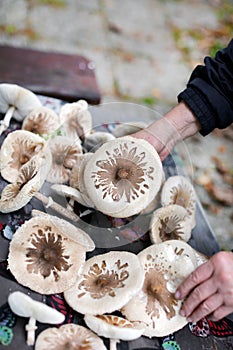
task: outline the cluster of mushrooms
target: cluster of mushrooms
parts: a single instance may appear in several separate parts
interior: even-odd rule
[[[73,323],[45,329],[39,334],[35,342],[36,321],[54,324],[63,324],[64,315],[44,304],[33,300],[28,296],[20,292],[14,292],[9,295],[8,302],[13,312],[22,317],[28,317],[27,334],[27,345],[35,345],[35,350],[54,349],[75,349],[79,346],[88,349],[106,349],[103,340],[98,336],[110,338],[110,350],[116,349],[119,340],[133,340],[143,335],[149,337],[158,337],[165,336],[182,328],[188,321],[178,314],[183,301],[174,299],[176,287],[199,265],[208,259],[195,251],[187,242],[195,225],[195,192],[188,179],[178,175],[165,178],[161,161],[155,149],[146,141],[133,138],[129,134],[135,131],[135,127],[120,127],[115,129],[115,135],[105,132],[97,132],[92,129],[92,117],[88,109],[88,104],[83,100],[63,105],[59,116],[50,108],[42,106],[40,100],[30,91],[16,85],[8,84],[0,84],[0,113],[7,113],[1,122],[0,133],[6,131],[12,117],[22,123],[22,129],[8,133],[0,148],[0,174],[8,183],[1,193],[0,212],[9,213],[24,207],[34,197],[43,201],[45,205],[53,207],[63,218],[48,214],[37,210],[32,210],[32,217],[19,227],[13,236],[9,249],[8,266],[18,283],[44,295],[59,293],[64,293],[64,298],[73,309],[83,315],[87,328]],[[151,213],[149,232],[152,245],[136,254],[125,251],[112,251],[86,259],[86,253],[95,250],[95,244],[88,234],[67,220],[77,221],[80,217],[73,211],[75,201],[111,217],[122,218]],[[62,195],[70,199],[66,209],[54,201],[51,197],[47,198],[39,191],[46,181],[57,195]]]

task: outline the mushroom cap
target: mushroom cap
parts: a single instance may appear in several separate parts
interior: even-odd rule
[[[35,350],[75,350],[79,349],[92,350],[107,350],[102,340],[95,334],[91,331],[84,327],[76,324],[69,324],[63,325],[59,328],[51,327],[53,328],[48,328],[40,333],[36,340]]]
[[[180,175],[175,175],[177,176],[172,176],[167,179],[163,186],[161,194],[161,200],[162,206],[166,206],[172,204],[176,204],[184,207],[187,211],[191,219],[191,227],[193,228],[195,225],[196,198],[196,197],[194,188],[189,180],[185,177]]]
[[[2,177],[9,182],[15,182],[19,172],[20,168],[26,163],[34,156],[39,153],[46,148],[46,142],[43,138],[28,131],[24,130],[17,130],[8,134],[4,140],[1,147],[0,154],[0,168]]]
[[[77,157],[77,158],[76,162],[71,171],[69,179],[69,185],[74,188],[78,189],[83,192],[84,190],[85,192],[85,187],[83,178],[84,176],[84,170],[87,163],[91,158],[93,154],[94,153],[89,152],[87,153],[79,154]]]
[[[123,307],[121,311],[125,317],[131,321],[141,322],[147,326],[143,334],[149,337],[155,336],[160,337],[170,334],[180,329],[188,323],[187,319],[179,315],[179,311],[182,304],[182,300],[177,300],[174,295],[177,288],[180,284],[196,267],[196,258],[193,249],[185,242],[177,240],[172,240],[161,243],[154,244],[145,249],[138,254],[139,260],[144,268],[145,278],[143,286],[140,292],[130,300],[128,304]]]
[[[108,132],[95,131],[95,132],[89,134],[85,136],[84,144],[84,148],[90,151],[96,150],[105,143],[107,142],[115,139],[115,136],[112,134]]]
[[[107,338],[114,339],[119,339],[127,341],[132,340],[139,338],[142,334],[144,330],[142,327],[138,328],[132,323],[125,319],[114,315],[85,315],[84,318],[85,322],[89,328],[99,335]]]
[[[88,162],[84,171],[84,181],[87,193],[89,197],[97,209],[105,214],[115,217],[127,217],[141,212],[154,198],[161,186],[163,169],[161,161],[155,149],[147,141],[133,138],[129,136],[125,136],[106,143],[99,148]]]
[[[64,134],[72,139],[76,139],[78,137],[85,138],[85,136],[89,134],[92,129],[92,117],[88,109],[88,103],[84,100],[80,100],[72,103],[67,103],[62,106],[60,113],[60,119],[64,133]]]
[[[85,259],[86,249],[65,235],[61,229],[51,220],[42,216],[32,218],[26,222],[16,231],[10,244],[8,260],[9,269],[19,283],[41,294],[49,294],[60,293],[73,286],[76,281],[78,272]]]
[[[191,235],[191,222],[189,218],[188,219],[188,214],[185,208],[176,204],[172,204],[165,207],[160,208],[154,211],[151,219],[150,226],[150,232],[149,232],[152,243],[157,243],[169,240],[177,239],[180,240],[180,239],[186,242],[190,239]]]
[[[136,122],[130,122],[118,124],[112,131],[113,135],[116,137],[120,137],[129,135],[147,127],[148,124],[144,122],[138,121],[134,121]]]
[[[51,189],[55,191],[58,195],[68,197],[71,199],[72,199],[84,206],[90,207],[93,208],[94,206],[94,205],[85,194],[83,194],[78,190],[69,186],[65,185],[57,184],[55,184],[51,186]]]
[[[34,300],[27,295],[19,291],[17,291],[10,294],[8,298],[8,302],[11,309],[16,315],[24,317],[31,317],[38,321],[42,323],[57,324],[64,323],[65,317],[62,313],[51,307],[41,302]]]
[[[25,130],[32,132],[36,134],[40,134],[41,136],[45,136],[52,133],[58,129],[60,125],[60,123],[59,116],[51,109],[45,106],[41,106],[32,110],[24,119],[22,125],[22,129]]]
[[[35,193],[39,191],[43,184],[49,171],[51,164],[51,154],[47,150],[35,156],[22,166],[20,170],[17,178],[14,183],[7,185],[3,190],[1,194],[0,205],[0,212],[4,213],[8,213],[19,209],[25,206],[31,199]]]
[[[47,180],[52,183],[64,183],[68,181],[70,173],[72,169],[76,162],[78,155],[82,153],[82,148],[80,142],[75,142],[71,139],[67,137],[63,136],[56,136],[50,140],[48,144],[52,154],[52,164],[51,169],[47,177]]]
[[[130,300],[140,289],[143,283],[144,275],[143,270],[136,255],[132,253],[121,251],[113,251],[105,254],[95,256],[85,262],[77,280],[74,286],[68,290],[64,292],[65,299],[73,309],[83,314],[101,314],[114,311],[120,308]]]
[[[35,108],[41,106],[41,103],[37,96],[31,91],[20,86],[15,84],[2,83],[0,86],[0,112],[5,113],[12,106],[16,107],[14,112],[13,117],[18,121],[22,121],[27,114],[31,112]]]

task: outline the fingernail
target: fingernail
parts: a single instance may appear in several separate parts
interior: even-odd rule
[[[178,291],[176,291],[175,296],[176,299],[179,299],[180,297],[180,292]]]
[[[180,313],[181,316],[185,317],[186,315],[184,310],[181,310]]]

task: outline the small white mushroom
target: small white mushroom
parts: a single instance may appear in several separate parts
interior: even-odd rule
[[[64,292],[65,299],[73,309],[83,314],[102,314],[107,312],[109,313],[117,310],[124,305],[140,290],[143,283],[144,277],[143,269],[139,262],[138,258],[135,254],[124,251],[113,251],[108,253],[92,257],[84,263],[77,280],[74,286]]]
[[[15,314],[22,317],[29,318],[29,322],[26,326],[27,336],[27,345],[30,346],[34,345],[35,339],[35,330],[37,329],[36,320],[42,323],[57,324],[64,322],[65,318],[63,314],[56,310],[41,302],[36,301],[27,295],[21,292],[17,291],[10,294],[8,298],[8,302],[11,309]]]
[[[195,219],[196,207],[196,196],[194,188],[189,180],[185,177],[180,175],[175,175],[177,176],[172,176],[168,178],[163,186],[161,194],[161,202],[162,206],[167,206],[171,204],[176,204],[181,206],[185,208],[188,213],[190,217],[191,222],[191,226],[193,229],[196,223]]]
[[[28,113],[29,113],[35,108],[42,105],[37,96],[31,91],[20,86],[15,84],[2,83],[0,86],[0,113],[6,113],[4,119],[0,123],[0,135],[7,129],[10,123],[11,118],[14,117],[18,121],[22,121]]]
[[[152,216],[150,224],[150,232],[149,232],[152,243],[157,243],[162,242],[167,240],[180,239],[186,242],[190,239],[191,235],[191,221],[185,208],[181,206],[175,204],[171,204],[171,205],[164,207],[155,210]]]
[[[37,338],[35,346],[35,350],[79,350],[107,350],[104,344],[102,339],[98,337],[95,333],[84,327],[76,324],[69,324],[63,325],[58,328],[49,328],[40,333]]]
[[[116,125],[116,126],[112,131],[113,135],[116,137],[120,137],[129,135],[134,133],[138,131],[147,127],[147,123],[138,121],[134,121],[136,122],[127,123],[123,123]]]
[[[24,119],[22,125],[22,129],[25,130],[38,134],[44,137],[54,132],[59,129],[60,123],[59,117],[58,116],[53,110],[48,107],[44,106],[42,106],[32,110]]]
[[[51,186],[51,189],[55,191],[58,195],[66,197],[68,197],[72,200],[77,202],[84,206],[91,207],[89,208],[94,208],[94,204],[91,201],[88,196],[82,193],[78,190],[69,186],[65,185],[55,184]],[[71,209],[73,206],[74,205],[71,205]]]
[[[103,132],[97,131],[86,135],[83,146],[88,151],[95,151],[101,146],[108,141],[114,140],[115,138],[115,136],[107,132]]]
[[[60,115],[60,120],[62,128],[64,132],[64,135],[74,140],[78,138],[85,139],[86,135],[90,133],[92,129],[92,117],[88,109],[88,103],[84,100],[80,100],[72,103],[67,103],[61,108]]]
[[[124,318],[113,315],[85,315],[84,318],[85,322],[90,329],[94,331],[97,335],[105,337],[110,339],[110,350],[117,350],[116,344],[121,340],[130,341],[138,338],[143,334],[144,328],[142,327],[138,328],[134,323],[130,322]]]

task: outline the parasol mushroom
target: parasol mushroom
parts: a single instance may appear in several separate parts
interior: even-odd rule
[[[86,254],[86,247],[78,243],[76,238],[73,240],[73,233],[69,234],[69,228],[63,224],[59,227],[59,222],[46,216],[36,216],[25,222],[15,233],[10,244],[8,259],[8,265],[11,272],[19,283],[41,294],[48,294],[61,293],[66,289],[70,288],[75,284],[80,267],[84,263]]]
[[[195,191],[192,185],[189,180],[185,177],[180,175],[175,175],[177,176],[172,176],[167,179],[164,184],[162,189],[161,196],[161,200],[162,206],[166,206],[172,204],[176,204],[184,207],[189,215],[191,222],[191,228],[194,228],[195,224],[196,198]]]
[[[14,182],[18,176],[19,171],[23,165],[29,161],[32,157],[38,154],[42,151],[47,147],[46,142],[43,138],[28,131],[22,130],[16,130],[16,131],[9,133],[3,142],[1,147],[0,154],[0,164],[1,174],[3,178],[9,182]]]
[[[129,136],[125,136],[106,143],[99,148],[88,162],[84,170],[84,182],[87,193],[89,197],[97,209],[105,214],[115,217],[128,217],[141,212],[154,198],[160,189],[163,176],[162,164],[158,155],[154,148],[147,141],[140,139],[136,139]]]
[[[63,325],[59,328],[49,328],[40,333],[37,338],[35,346],[35,350],[97,350],[107,350],[102,340],[98,336],[88,329],[80,325],[70,323]]]
[[[59,116],[53,110],[48,107],[44,106],[40,106],[40,107],[33,109],[24,119],[22,125],[22,129],[25,130],[41,135],[42,137],[46,137],[48,135],[53,133],[57,130],[59,129],[60,123]]]
[[[49,173],[47,177],[47,181],[54,183],[66,183],[69,179],[69,175],[72,169],[76,162],[78,155],[82,153],[82,148],[80,143],[74,141],[68,137],[62,136],[55,136],[54,138],[50,139],[48,144],[50,150],[52,154],[52,165]]]
[[[144,277],[143,269],[139,262],[138,258],[135,254],[123,251],[114,251],[104,254],[95,256],[86,261],[74,286],[64,292],[64,296],[69,305],[75,310],[83,314],[101,314],[114,311],[126,304],[140,289],[142,285]]]
[[[62,106],[60,113],[60,120],[64,134],[73,140],[75,140],[78,138],[85,139],[86,135],[90,133],[92,129],[92,117],[88,109],[88,103],[84,100],[80,100],[72,103],[67,103]]]
[[[11,118],[14,117],[18,121],[22,121],[25,117],[28,114],[35,108],[42,105],[37,96],[31,91],[20,86],[15,84],[2,83],[0,86],[0,113],[6,113],[4,119],[0,121],[0,135],[7,129],[10,123]]]
[[[188,323],[187,319],[179,315],[179,311],[183,301],[175,299],[175,292],[180,283],[197,267],[196,258],[193,249],[185,242],[177,240],[170,240],[165,242],[154,244],[145,249],[138,254],[139,260],[144,268],[145,278],[143,286],[140,292],[129,301],[121,310],[124,316],[132,322],[142,322],[145,327],[143,334],[149,337],[161,337],[166,336],[180,329]]]
[[[115,126],[115,128],[113,128],[112,133],[114,136],[118,138],[119,137],[126,136],[135,133],[140,130],[143,129],[145,129],[148,125],[147,123],[139,121],[134,121],[136,122],[125,123],[121,123]]]
[[[189,218],[188,219],[188,214],[185,208],[176,204],[172,204],[165,207],[160,208],[154,211],[151,219],[150,226],[150,232],[149,232],[152,243],[158,243],[163,241],[176,239],[185,241],[186,243],[190,239],[191,235],[191,222]]]
[[[105,143],[107,142],[115,139],[115,136],[110,133],[106,132],[96,131],[85,136],[85,139],[83,144],[84,148],[88,151],[95,151],[101,146]]]
[[[110,350],[117,350],[116,344],[121,340],[130,341],[139,338],[142,334],[145,328],[140,327],[138,329],[136,325],[121,317],[113,315],[85,315],[84,318],[85,322],[89,328],[93,331],[98,335],[103,337],[110,338]]]
[[[35,339],[35,330],[37,329],[36,320],[42,323],[57,324],[64,322],[65,318],[63,314],[56,310],[41,302],[36,301],[27,295],[21,292],[17,291],[10,294],[8,298],[8,302],[11,309],[16,315],[23,317],[29,318],[29,321],[25,328],[27,332],[27,345],[30,346],[34,345]]]

